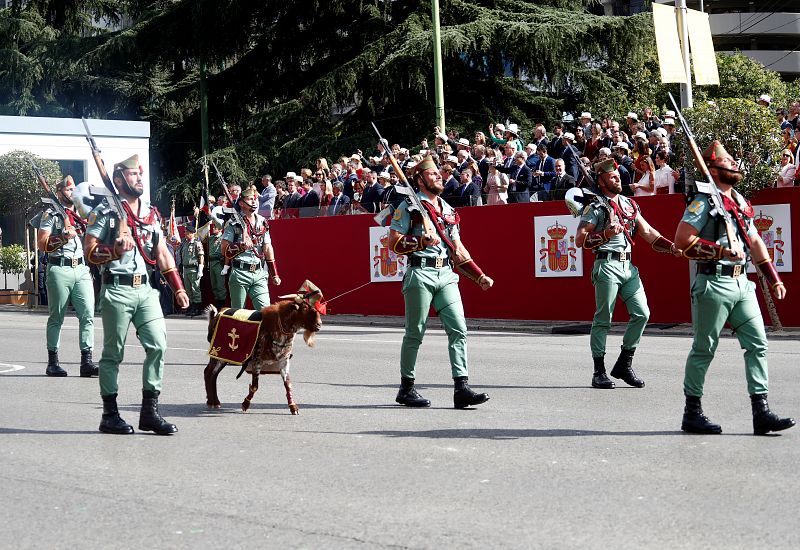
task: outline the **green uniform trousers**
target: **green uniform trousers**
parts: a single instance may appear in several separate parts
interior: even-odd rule
[[[227,293],[225,285],[225,279],[221,272],[224,266],[222,262],[212,259],[209,268],[211,285],[214,297],[217,300],[225,300],[227,297]]]
[[[134,325],[138,339],[145,351],[145,357],[142,374],[142,389],[152,391],[160,391],[162,386],[164,355],[167,347],[166,326],[159,300],[159,292],[147,284],[136,287],[121,285],[108,284],[103,286],[101,294],[101,311],[104,333],[104,345],[99,365],[99,379],[101,395],[118,394],[118,380],[119,366],[124,357],[124,348],[130,324]]]
[[[94,310],[95,306],[94,289],[89,267],[84,264],[79,265],[74,268],[70,266],[58,266],[50,264],[47,269],[47,276],[48,306],[49,314],[46,331],[46,342],[48,351],[58,351],[60,344],[60,335],[68,303],[72,303],[79,322],[79,345],[81,351],[92,350],[94,346]]]
[[[260,268],[253,272],[246,271],[241,269],[232,267],[229,273],[229,286],[231,298],[231,308],[243,308],[245,304],[246,298],[249,295],[253,303],[254,309],[258,310],[270,305],[270,300],[266,272]]]
[[[423,339],[431,303],[438,314],[448,338],[448,349],[453,377],[468,376],[466,339],[467,329],[458,283],[459,277],[449,268],[413,267],[408,270],[403,280],[402,290],[405,303],[405,333],[402,344],[400,362],[401,376],[407,378],[415,378],[415,368],[418,351]]]
[[[630,317],[623,338],[622,347],[629,350],[635,349],[639,343],[650,314],[645,293],[637,268],[629,261],[620,261],[613,259],[596,259],[592,270],[591,279],[595,289],[596,311],[593,320],[590,336],[590,348],[593,357],[603,357],[606,352],[606,341],[617,297],[624,302]]]
[[[189,299],[190,303],[199,304],[202,300],[200,283],[200,279],[198,276],[198,266],[184,266],[182,272],[183,283]]]
[[[718,345],[720,332],[727,321],[733,328],[741,346],[744,350],[745,370],[749,394],[768,394],[768,369],[766,357],[768,346],[763,320],[755,292],[755,284],[744,275],[737,277],[698,274],[692,288],[693,344],[685,365],[684,391],[687,396],[702,397],[705,377]]]

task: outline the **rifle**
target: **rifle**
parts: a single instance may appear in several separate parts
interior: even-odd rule
[[[104,188],[92,187],[92,195],[101,195],[108,198],[108,204],[112,212],[118,219],[118,238],[130,237],[130,230],[128,226],[128,217],[117,190],[107,172],[100,151],[88,127],[86,119],[82,118],[82,122],[85,129],[86,137],[92,150],[92,154],[104,184]]]
[[[29,158],[30,163],[39,183],[48,196],[41,199],[43,204],[48,204],[54,207],[59,214],[64,218],[65,231],[74,231],[74,227],[71,222],[71,218],[65,208],[50,187],[44,175],[36,164]]]
[[[732,218],[729,212],[725,209],[723,199],[721,193],[708,168],[704,160],[688,123],[682,114],[671,92],[667,92],[685,134],[688,143],[696,164],[706,179],[707,177],[707,182],[695,182],[698,191],[709,196],[709,200],[712,207],[710,214],[712,216],[721,216],[725,223],[726,234],[730,248],[734,246],[738,240],[736,237]]]
[[[392,166],[402,185],[395,185],[395,190],[399,193],[407,196],[413,205],[418,209],[422,216],[423,226],[423,233],[422,237],[431,237],[435,235],[435,231],[427,212],[413,187],[409,183],[396,158],[392,152],[387,140],[383,138],[374,123],[370,122],[384,148],[384,152],[388,157]]]
[[[225,195],[228,201],[231,205],[231,209],[228,209],[228,213],[232,213],[235,221],[241,225],[243,232],[242,240],[244,245],[249,248],[253,248],[253,243],[247,230],[248,226],[240,211],[236,209],[234,201],[226,183],[222,175],[214,161],[211,161],[211,164],[215,170],[218,180],[222,187]]]

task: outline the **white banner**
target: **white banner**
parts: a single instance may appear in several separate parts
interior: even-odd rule
[[[754,224],[766,246],[778,272],[792,272],[792,242],[791,209],[789,204],[776,204],[774,205],[753,205],[755,212]],[[751,263],[747,270],[752,273],[756,271]]]
[[[407,260],[406,256],[398,255],[390,250],[388,245],[389,233],[389,227],[369,227],[370,243],[370,278],[371,282],[379,282],[402,281],[404,275],[406,270],[406,264]]]
[[[583,273],[583,266],[582,251],[575,246],[575,235],[580,219],[568,214],[553,216],[538,216],[534,218],[535,243],[537,247],[539,255],[535,270],[535,277],[581,277]]]

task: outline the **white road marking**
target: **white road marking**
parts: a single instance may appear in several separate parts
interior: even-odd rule
[[[13,364],[4,363],[0,363],[0,374],[22,370],[26,368],[25,366]]]

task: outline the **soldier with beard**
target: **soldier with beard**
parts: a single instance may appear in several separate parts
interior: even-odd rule
[[[38,225],[37,240],[39,248],[49,254],[46,280],[49,314],[46,333],[48,356],[46,376],[67,376],[68,372],[60,366],[58,355],[61,330],[68,304],[72,303],[79,321],[79,344],[81,352],[80,377],[98,376],[98,367],[91,361],[94,342],[94,327],[93,322],[95,302],[93,284],[89,268],[85,261],[81,238],[87,225],[74,208],[72,197],[76,186],[70,175],[56,185],[56,196],[70,218],[66,221],[54,206],[49,207],[42,213]]]
[[[441,173],[429,155],[415,167],[414,180],[419,189],[417,195],[425,211],[421,213],[410,199],[404,200],[395,211],[390,228],[390,247],[395,253],[408,255],[408,269],[404,277],[402,289],[405,303],[405,332],[400,356],[401,385],[395,402],[410,407],[429,407],[431,402],[420,395],[414,387],[417,354],[425,332],[430,306],[433,305],[448,336],[448,345],[454,388],[454,407],[461,409],[483,403],[489,399],[488,394],[475,392],[469,387],[466,342],[467,329],[458,283],[459,278],[454,269],[487,290],[493,286],[493,280],[482,272],[460,240],[459,217],[453,208],[440,197],[444,189]],[[423,215],[435,226],[434,234],[425,234]]]
[[[595,253],[591,279],[595,288],[596,309],[591,329],[590,346],[594,364],[592,387],[602,389],[613,389],[616,384],[607,377],[604,361],[607,337],[615,304],[618,297],[623,301],[627,308],[630,318],[624,335],[620,354],[610,374],[634,387],[642,388],[646,383],[636,376],[632,368],[632,360],[649,317],[647,300],[638,270],[631,262],[631,254],[633,239],[637,234],[650,244],[655,251],[662,253],[680,255],[674,244],[649,225],[641,214],[639,207],[633,200],[623,196],[619,173],[615,161],[609,158],[594,165],[594,169],[598,176],[599,197],[584,208],[576,235],[576,244]]]
[[[111,178],[118,193],[130,233],[119,233],[120,221],[105,200],[90,212],[85,243],[89,262],[101,266],[102,284],[100,303],[104,334],[104,347],[100,361],[99,378],[103,409],[100,432],[114,434],[133,434],[133,428],[120,417],[117,405],[119,367],[124,355],[124,348],[130,325],[134,325],[138,339],[145,351],[142,376],[142,404],[138,427],[144,431],[152,431],[160,435],[169,435],[178,431],[176,426],[164,420],[158,412],[158,399],[162,388],[164,357],[167,347],[166,326],[159,300],[159,292],[149,284],[152,274],[147,271],[158,267],[173,291],[179,308],[186,309],[189,305],[189,300],[171,254],[164,241],[158,211],[141,198],[144,188],[138,154],[114,165]]]
[[[698,193],[687,207],[675,237],[676,245],[684,250],[684,256],[696,262],[696,278],[692,287],[693,330],[694,341],[685,365],[684,392],[686,401],[681,429],[692,433],[717,434],[722,432],[721,426],[712,422],[704,415],[701,404],[706,373],[715,353],[721,331],[726,322],[731,325],[744,351],[745,371],[751,402],[754,433],[758,435],[787,429],[795,425],[793,418],[781,418],[770,411],[767,400],[768,388],[768,372],[766,356],[768,346],[763,320],[755,292],[755,284],[746,277],[747,261],[751,258],[768,282],[776,299],[783,299],[787,291],[771,261],[768,251],[753,223],[754,211],[749,202],[733,188],[742,178],[737,162],[725,149],[716,139],[702,155],[723,200],[723,206],[732,216],[735,236],[730,243],[723,220],[711,215],[713,208],[708,195]]]
[[[268,274],[273,284],[280,285],[281,280],[278,274],[269,232],[268,221],[257,213],[258,203],[258,191],[253,185],[243,191],[239,199],[244,228],[233,218],[226,224],[223,234],[221,249],[223,256],[231,265],[229,280],[229,288],[232,308],[243,308],[249,294],[254,308],[259,310],[270,305],[267,275],[262,268],[262,261],[266,262]]]

